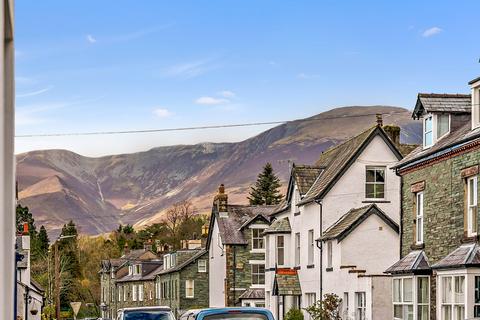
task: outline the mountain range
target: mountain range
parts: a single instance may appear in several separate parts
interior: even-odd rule
[[[395,124],[401,127],[401,142],[413,144],[421,142],[421,124],[412,120],[410,111],[399,107],[381,106],[351,106],[333,109],[308,118],[282,124],[246,140],[235,143],[205,143],[159,147],[143,152],[106,156],[95,158],[83,156],[67,150],[46,150],[29,152],[17,155],[17,174],[19,203],[28,206],[33,213],[37,225],[45,225],[50,234],[58,235],[62,226],[70,220],[74,221],[82,233],[99,234],[112,231],[120,224],[133,224],[138,227],[160,221],[165,210],[175,202],[189,199],[200,212],[208,212],[219,184],[224,183],[231,203],[245,203],[250,186],[255,182],[256,177],[266,162],[271,162],[275,171],[283,182],[287,180],[291,163],[312,164],[324,150],[357,134],[376,123],[375,113],[382,113],[384,124]]]

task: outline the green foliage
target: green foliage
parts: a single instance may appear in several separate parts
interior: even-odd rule
[[[301,310],[293,308],[288,311],[285,316],[285,320],[304,320],[304,316]]]
[[[310,315],[313,320],[341,320],[341,316],[340,305],[342,300],[337,295],[333,294],[325,294],[323,300],[324,301],[318,301],[311,306],[305,309]]]
[[[251,187],[250,195],[248,199],[251,205],[272,205],[280,203],[282,196],[280,193],[279,189],[281,186],[280,181],[273,171],[273,166],[268,162],[264,167],[262,172],[258,176],[255,186]]]
[[[23,225],[26,221],[28,223],[29,231],[30,235],[35,235],[36,233],[36,228],[34,219],[32,214],[29,210],[28,207],[24,207],[19,204],[18,204],[16,208],[16,218],[17,232],[22,233],[23,231]]]
[[[43,256],[48,254],[49,244],[49,240],[47,232],[44,226],[42,225],[38,234],[36,238],[36,242],[34,248],[33,247],[34,253],[34,255],[39,256]]]

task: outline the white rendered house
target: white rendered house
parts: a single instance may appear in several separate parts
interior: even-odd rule
[[[343,319],[387,319],[391,314],[391,279],[382,272],[399,258],[400,180],[390,168],[403,157],[397,149],[399,142],[399,128],[394,126],[383,127],[380,118],[378,124],[339,145],[324,152],[314,166],[293,166],[285,202],[274,211],[271,226],[265,231],[266,255],[266,274],[265,293],[266,305],[279,320],[291,308],[306,308],[328,293],[334,293],[342,299]]]

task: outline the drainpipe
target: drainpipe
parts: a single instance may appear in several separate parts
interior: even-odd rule
[[[25,319],[26,320],[28,320],[28,314],[29,296],[29,289],[28,283],[25,287],[24,305]]]
[[[400,204],[400,219],[399,223],[400,231],[400,235],[399,233],[400,238],[399,259],[403,258],[402,257],[403,237],[403,213],[404,215],[403,208],[403,201],[402,192],[404,183],[403,176],[399,174],[398,168],[395,169],[395,174],[400,177],[400,188],[399,192],[400,196],[399,200]]]
[[[320,221],[319,225],[320,229],[320,240],[316,242],[318,249],[320,249],[320,301],[322,304],[323,300],[323,244],[321,239],[323,235],[323,210],[322,203],[320,199],[316,199],[315,201],[319,206]]]
[[[236,246],[233,245],[232,247],[233,249],[233,302],[233,306],[236,306]]]

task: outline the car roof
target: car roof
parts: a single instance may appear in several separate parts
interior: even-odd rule
[[[132,307],[119,309],[118,311],[134,311],[151,310],[170,311],[171,311],[171,308],[167,306],[151,306],[149,307]]]
[[[183,313],[181,317],[191,316],[195,316],[201,314],[201,315],[216,314],[228,313],[232,311],[248,312],[257,313],[267,314],[271,314],[271,313],[268,309],[255,307],[218,307],[220,308],[215,308],[195,309],[189,310],[184,313]]]

